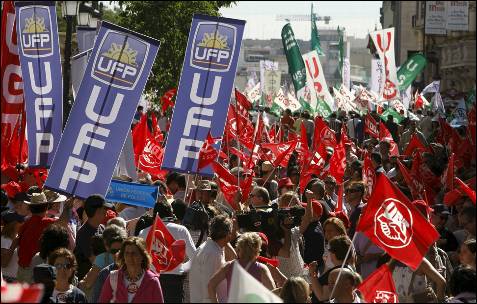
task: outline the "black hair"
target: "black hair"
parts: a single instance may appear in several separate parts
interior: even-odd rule
[[[2,188],[0,192],[1,200],[0,198],[1,204],[1,206],[6,206],[8,203],[8,197],[6,193]]]
[[[134,235],[137,236],[139,235],[140,231],[148,227],[152,226],[154,219],[150,214],[146,213],[139,218],[135,228]]]
[[[171,206],[172,205],[173,212],[177,219],[181,221],[183,220],[187,207],[186,203],[181,199],[176,199],[172,202]]]
[[[174,216],[173,211],[171,206],[164,197],[159,197],[154,207],[153,213],[153,217],[154,217],[158,214],[160,218],[172,217]]]
[[[165,195],[167,191],[167,187],[165,183],[164,182],[160,180],[156,180],[153,184],[153,185],[158,187],[159,191],[159,193]]]
[[[39,254],[42,259],[46,260],[50,253],[54,251],[59,248],[67,248],[69,244],[68,233],[67,229],[64,227],[56,224],[52,224],[45,229],[41,235],[39,240],[40,242],[39,250]]]
[[[175,182],[177,177],[180,174],[176,172],[170,172],[166,177],[166,185],[168,185],[173,182]]]
[[[32,214],[40,214],[46,212],[48,210],[49,204],[43,203],[45,204],[30,204],[29,206],[29,210],[30,210]]]
[[[184,174],[179,174],[176,179],[176,181],[178,185],[179,188],[184,188],[185,190],[186,186],[186,178]]]
[[[464,216],[470,221],[475,223],[476,215],[476,207],[472,206],[467,206],[461,211],[461,215]]]
[[[370,156],[372,160],[378,164],[379,165],[383,164],[382,163],[382,157],[380,153],[376,152],[372,152]]]
[[[465,292],[476,293],[476,287],[475,283],[476,279],[476,271],[469,266],[461,265],[455,268],[451,276],[449,284],[449,288],[453,296],[456,296],[461,293]]]
[[[212,220],[210,226],[210,238],[215,241],[219,240],[226,237],[227,235],[231,233],[232,229],[232,221],[229,217],[222,215],[216,215]]]

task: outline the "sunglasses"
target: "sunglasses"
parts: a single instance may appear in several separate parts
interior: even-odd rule
[[[110,249],[110,253],[114,255],[115,254],[119,252],[120,251],[119,247],[118,249]]]
[[[56,269],[69,269],[73,266],[69,263],[65,263],[63,264],[56,264],[54,265]]]

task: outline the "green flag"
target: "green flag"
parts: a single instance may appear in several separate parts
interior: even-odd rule
[[[320,39],[318,31],[316,24],[316,17],[313,11],[313,2],[311,5],[311,51],[316,50],[318,53],[318,55],[323,56],[324,54],[321,48],[320,41]]]
[[[329,106],[323,99],[319,98],[318,97],[316,107],[314,113],[324,118],[328,118],[332,113],[332,111]]]
[[[338,44],[339,50],[339,55],[338,62],[339,74],[341,78],[341,82],[343,80],[343,76],[342,74],[343,70],[344,58],[344,47],[343,34],[338,25],[338,30],[337,28],[339,39],[339,46]]]
[[[470,109],[475,102],[475,87],[468,92],[466,102],[467,109]]]
[[[281,34],[284,50],[289,68],[289,72],[291,75],[297,98],[297,99],[304,98],[304,94],[306,83],[306,68],[302,57],[300,51],[299,47],[295,39],[293,31],[290,24],[288,22],[283,28]]]
[[[387,117],[390,115],[392,115],[395,123],[399,123],[404,119],[394,108],[390,107],[388,107],[380,116],[383,121],[387,121]]]
[[[397,72],[397,76],[399,85],[399,91],[403,91],[407,89],[415,79],[419,73],[423,70],[427,63],[426,58],[421,54],[415,54],[409,58],[400,68]]]

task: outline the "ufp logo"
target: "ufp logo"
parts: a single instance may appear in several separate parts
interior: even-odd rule
[[[191,66],[203,70],[207,70],[219,72],[225,72],[229,71],[235,48],[236,42],[236,27],[227,24],[212,22],[199,22],[196,29],[192,45],[190,61]]]
[[[144,60],[147,56],[149,49],[149,44],[128,35],[108,30],[103,37],[101,41],[95,57],[91,76],[95,79],[101,82],[114,87],[129,90],[134,89],[142,73],[144,65]]]
[[[19,14],[19,27],[21,34],[21,49],[24,56],[29,57],[46,57],[53,54],[53,46],[51,32],[51,27],[52,29],[50,10],[48,6],[27,6],[20,8]]]

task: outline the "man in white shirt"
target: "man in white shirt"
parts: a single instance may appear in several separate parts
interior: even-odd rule
[[[213,218],[210,227],[210,238],[198,248],[196,255],[192,261],[189,274],[190,288],[190,302],[200,303],[210,302],[208,291],[208,284],[210,279],[215,273],[219,269],[225,264],[225,259],[224,248],[232,238],[232,220],[225,216],[220,215]],[[225,303],[227,299],[226,279],[217,286],[217,293],[219,302]]]
[[[187,258],[192,259],[195,254],[196,248],[188,229],[182,225],[174,223],[175,218],[173,212],[172,207],[166,200],[162,200],[157,202],[154,209],[154,214],[157,214],[161,219],[175,240],[184,240],[186,245],[186,254]],[[184,281],[187,274],[187,263],[182,263],[171,271],[160,273],[160,281],[163,293],[165,303],[182,303],[184,299]],[[146,240],[148,234],[151,227],[149,227],[142,230],[138,236]]]

